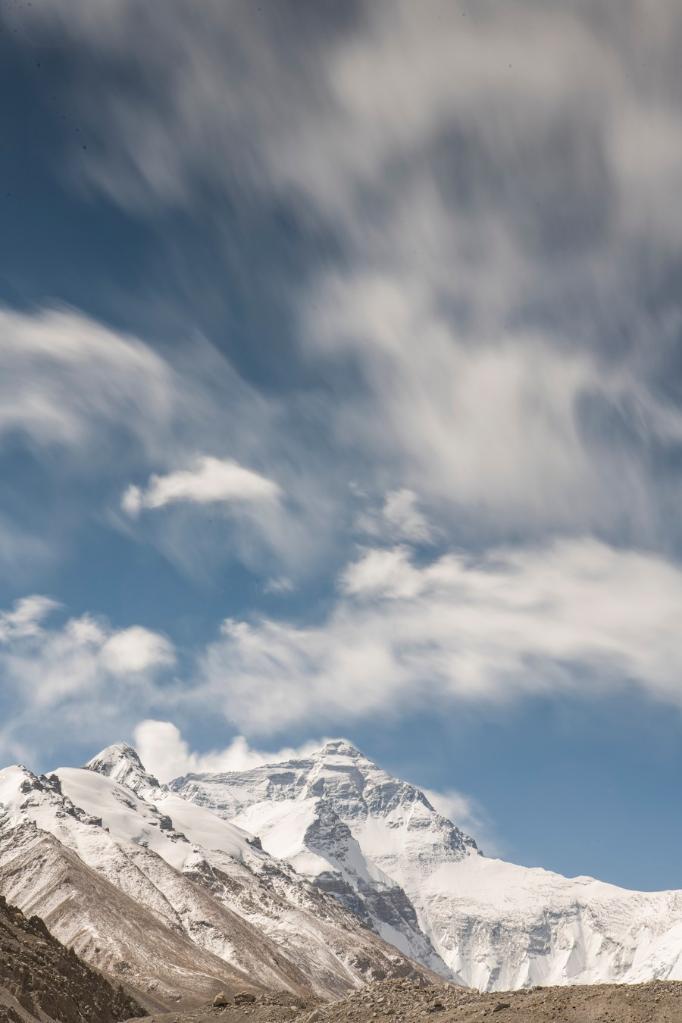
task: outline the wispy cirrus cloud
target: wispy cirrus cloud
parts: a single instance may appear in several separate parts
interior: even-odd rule
[[[364,385],[335,410],[339,435],[384,467],[392,466],[430,506],[446,504],[465,516],[475,516],[480,530],[521,529],[527,533],[551,528],[584,530],[604,526],[615,534],[651,538],[660,532],[660,495],[654,484],[658,466],[682,446],[682,418],[678,404],[668,399],[655,384],[655,359],[642,361],[627,355],[615,366],[591,351],[555,343],[548,334],[527,334],[508,330],[500,336],[470,336],[439,310],[437,292],[408,280],[399,267],[380,277],[367,268],[349,276],[331,272],[311,308],[306,330],[311,345],[332,361],[353,356]],[[663,491],[676,493],[680,485],[674,473],[662,482]],[[385,535],[390,535],[396,524],[385,520]]]
[[[273,560],[288,574],[316,559],[316,537],[323,548],[330,538],[332,498],[289,434],[290,413],[278,397],[264,397],[242,379],[228,360],[206,341],[194,336],[191,345],[171,347],[162,355],[142,339],[114,330],[71,308],[21,311],[0,309],[0,455],[24,449],[41,469],[45,487],[60,488],[59,515],[33,500],[25,509],[24,522],[16,522],[17,511],[0,517],[0,560],[19,575],[27,565],[57,559],[69,549],[69,538],[85,520],[95,518],[157,547],[186,572],[211,573],[221,563],[233,557],[270,576]],[[186,513],[203,505],[229,509],[231,514],[199,535]],[[170,507],[176,512],[171,523],[141,513]],[[131,478],[146,478],[144,485],[130,484]]]
[[[387,192],[386,174],[425,153],[433,161],[438,143],[451,132],[464,158],[459,173],[473,189],[466,197],[480,215],[492,175],[517,171],[497,197],[495,213],[533,215],[528,204],[533,193],[542,201],[558,173],[557,187],[596,194],[612,178],[615,200],[601,216],[616,214],[624,230],[671,232],[671,218],[653,218],[652,208],[665,212],[666,196],[679,180],[682,169],[675,141],[680,119],[674,60],[681,31],[680,11],[672,0],[623,4],[607,0],[598,7],[580,2],[558,9],[541,9],[531,0],[510,7],[494,0],[465,11],[443,0],[428,0],[417,7],[407,0],[357,4],[343,16],[313,18],[308,10],[270,5],[258,10],[244,0],[226,10],[220,2],[207,2],[198,13],[181,0],[167,3],[161,21],[139,0],[119,0],[107,5],[55,0],[7,11],[10,19],[97,52],[101,60],[125,61],[139,89],[119,92],[101,75],[91,95],[80,97],[80,110],[101,145],[79,156],[82,173],[124,205],[148,201],[191,206],[198,181],[209,180],[218,187],[299,192],[341,220],[380,179]],[[534,159],[542,143],[574,141],[569,151],[558,145],[549,167]],[[158,44],[151,59],[138,27],[153,21]],[[632,64],[632,42],[637,40],[642,63]],[[550,222],[564,211],[543,209],[540,214]],[[487,154],[489,163],[469,159]],[[476,171],[478,184],[466,175]]]
[[[679,413],[665,382],[679,324],[673,288],[662,297],[659,285],[682,225],[671,211],[682,171],[676,139],[682,122],[676,65],[682,18],[673,2],[619,4],[607,0],[596,10],[583,2],[548,11],[528,0],[513,7],[491,0],[466,11],[442,0],[360,3],[342,15],[312,17],[307,8],[205,3],[199,15],[180,0],[169,2],[154,27],[157,44],[151,60],[139,27],[153,16],[139,0],[121,0],[106,7],[60,1],[13,8],[10,17],[115,69],[123,64],[138,88],[123,92],[105,73],[79,91],[78,110],[97,144],[73,154],[75,174],[141,217],[157,206],[197,210],[205,184],[245,209],[278,207],[329,234],[339,260],[311,251],[311,268],[288,296],[303,341],[297,353],[306,370],[325,380],[352,362],[361,383],[306,416],[310,443],[293,444],[282,463],[302,467],[328,430],[334,455],[381,492],[413,491],[447,533],[453,520],[491,544],[506,536],[600,529],[616,541],[674,546],[680,539],[672,510],[679,498],[678,475],[660,470],[674,461],[680,442]],[[317,463],[317,525],[335,508],[337,529],[344,517],[339,493],[321,510],[332,480],[323,456]],[[230,449],[229,456],[269,473],[268,460]],[[659,294],[660,315],[648,315],[647,288]],[[181,456],[209,449],[195,438]],[[160,475],[180,471],[175,464],[152,467]],[[253,415],[254,434],[264,431]]]
[[[14,434],[38,449],[90,450],[109,436],[113,428],[143,446],[157,438],[169,429],[174,403],[174,382],[172,369],[153,349],[139,340],[114,331],[75,310],[48,308],[29,313],[0,308],[0,439]]]

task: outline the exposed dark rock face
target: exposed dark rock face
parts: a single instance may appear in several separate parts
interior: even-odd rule
[[[23,913],[0,896],[0,1023],[24,1023],[29,1020],[54,1021],[58,1023],[112,1023],[144,1014],[144,1010],[119,987],[114,987],[101,975],[81,961],[75,953],[53,938],[39,917],[26,918]]]

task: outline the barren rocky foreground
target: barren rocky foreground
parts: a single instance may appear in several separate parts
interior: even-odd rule
[[[92,969],[50,935],[43,922],[37,917],[26,918],[18,908],[9,905],[0,896],[0,1023],[46,1023],[52,1019],[61,1023],[114,1023],[128,1015],[142,1011],[141,1006],[121,989],[113,986],[101,975]]]
[[[635,986],[617,985],[541,988],[505,993],[480,994],[473,991],[448,985],[420,986],[408,981],[387,981],[367,987],[339,1001],[321,1004],[285,996],[258,996],[255,1001],[236,1004],[232,998],[227,1005],[212,1007],[186,1014],[166,1013],[149,1017],[146,1023],[428,1023],[466,1023],[486,1019],[494,1023],[641,1023],[682,1023],[682,982],[652,982]]]

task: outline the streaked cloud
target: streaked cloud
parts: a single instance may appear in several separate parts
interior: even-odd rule
[[[166,3],[163,19],[154,18],[157,45],[151,61],[139,28],[154,17],[141,0],[122,0],[106,5],[70,0],[55,0],[9,9],[8,17],[39,32],[60,34],[106,59],[127,62],[139,89],[115,92],[105,78],[78,105],[100,145],[80,155],[80,172],[121,203],[140,209],[144,202],[190,205],[198,182],[207,179],[219,187],[304,194],[320,208],[341,217],[370,189],[393,168],[413,161],[453,130],[463,148],[472,138],[491,160],[481,168],[479,187],[484,189],[495,164],[514,170],[521,154],[529,154],[527,191],[498,195],[498,203],[523,205],[539,182],[548,183],[540,160],[530,163],[539,143],[575,131],[575,146],[554,169],[576,190],[614,179],[619,227],[670,234],[672,221],[652,217],[652,203],[663,213],[666,193],[679,185],[681,168],[674,140],[681,126],[674,67],[681,17],[674,0],[622,4],[606,0],[597,7],[580,2],[548,10],[529,0],[510,6],[493,0],[467,10],[442,0],[383,0],[359,5],[337,24],[311,18],[307,10],[271,4],[255,9],[246,0],[226,6],[211,0],[198,13],[181,0]],[[632,42],[638,42],[640,62],[633,65]]]
[[[141,341],[116,332],[75,310],[49,308],[32,312],[16,312],[0,306],[0,440],[15,435],[40,449],[93,449],[113,427],[144,447],[168,430],[173,404],[173,373],[165,361]]]
[[[377,278],[369,268],[345,277],[332,272],[311,306],[306,332],[312,346],[332,360],[353,356],[364,386],[335,409],[338,435],[383,466],[396,465],[401,475],[426,502],[446,503],[477,517],[479,528],[515,528],[530,532],[549,527],[583,530],[601,526],[623,534],[653,535],[661,495],[652,482],[659,459],[682,445],[682,415],[677,404],[668,400],[655,385],[656,356],[641,361],[629,355],[613,366],[596,353],[555,343],[549,336],[506,331],[500,336],[471,336],[440,311],[438,292],[412,278],[406,268],[399,267]],[[671,477],[663,486],[675,488],[678,483]]]
[[[0,561],[22,579],[30,566],[62,557],[83,521],[106,518],[110,526],[155,546],[184,571],[200,576],[233,558],[270,574],[273,560],[289,574],[315,560],[317,547],[324,548],[333,525],[331,489],[307,462],[289,432],[290,414],[278,397],[264,397],[241,378],[229,361],[206,341],[194,336],[189,344],[169,347],[163,356],[141,339],[111,329],[71,308],[18,312],[0,308],[0,457],[15,449],[27,451],[40,468],[47,486],[60,489],[59,515],[33,501],[26,510],[25,524],[0,515]],[[224,506],[231,514],[199,535],[182,512],[201,505]],[[172,506],[177,512],[172,523],[141,513]],[[129,483],[135,477],[147,480],[142,486]],[[230,458],[222,452],[229,436]],[[275,467],[281,484],[268,474]]]
[[[106,75],[81,90],[78,110],[97,144],[74,154],[72,171],[142,219],[158,205],[195,211],[204,185],[265,216],[275,204],[331,236],[338,259],[310,251],[310,270],[288,296],[301,337],[301,369],[326,383],[351,362],[361,385],[306,409],[304,431],[283,420],[289,445],[273,441],[271,401],[251,415],[231,456],[273,478],[272,464],[295,468],[279,485],[317,511],[308,535],[320,535],[330,517],[339,531],[346,513],[329,468],[341,461],[381,493],[418,494],[422,517],[451,533],[453,520],[489,544],[507,537],[599,530],[615,542],[673,547],[681,539],[672,509],[680,498],[677,477],[662,478],[661,465],[677,457],[681,436],[679,410],[662,385],[677,331],[675,316],[647,317],[639,258],[656,278],[681,230],[670,210],[682,169],[674,139],[682,122],[677,86],[676,52],[682,28],[679,9],[669,1],[600,4],[599,16],[583,2],[548,11],[529,0],[513,7],[491,0],[466,11],[441,0],[362,3],[341,19],[311,18],[302,8],[205,3],[199,15],[180,0],[169,2],[155,27],[156,51],[151,61],[139,26],[151,17],[143,2],[124,0],[106,6],[60,0],[12,9],[10,16],[105,63],[124,64],[137,88],[121,92]],[[161,477],[177,474],[196,451],[225,456],[207,444],[209,413],[198,430],[181,430],[182,449],[171,465],[144,465]],[[394,506],[384,518],[387,540],[413,540],[396,522]],[[247,436],[278,448],[266,456]],[[131,510],[144,499],[133,489],[126,496]],[[634,51],[656,72],[642,75]],[[240,415],[220,418],[231,432]]]

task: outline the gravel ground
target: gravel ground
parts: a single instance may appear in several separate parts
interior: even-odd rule
[[[260,996],[253,1002],[237,1005],[231,1000],[226,1006],[205,1008],[186,1014],[169,1013],[151,1016],[149,1023],[298,1023],[444,1023],[466,1023],[486,1019],[494,1023],[610,1023],[682,1023],[682,983],[656,982],[634,986],[618,985],[542,988],[506,993],[482,994],[449,985],[420,986],[407,981],[388,981],[365,988],[338,1002],[316,1003],[286,996]]]

